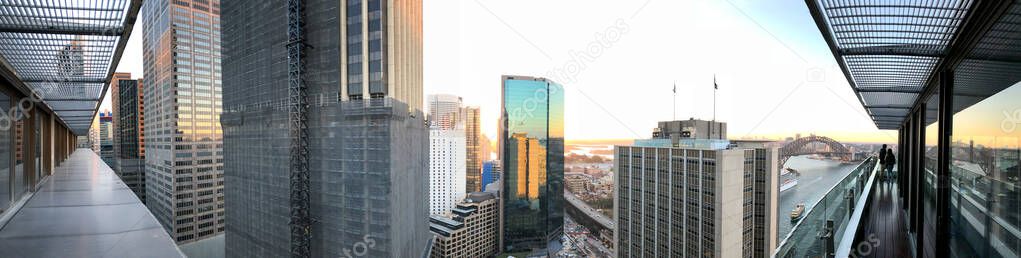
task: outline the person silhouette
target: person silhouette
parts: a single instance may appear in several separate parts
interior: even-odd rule
[[[893,169],[896,163],[896,158],[894,154],[893,153],[892,148],[886,150],[885,159],[884,157],[885,162],[886,162],[884,166],[886,174],[886,177],[891,179],[894,177],[893,173]]]

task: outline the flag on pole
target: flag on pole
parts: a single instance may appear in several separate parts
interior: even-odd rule
[[[673,93],[676,93],[676,82],[674,82],[673,87],[673,91],[672,89]]]
[[[718,90],[718,85],[716,81],[715,74],[714,76],[714,90]]]

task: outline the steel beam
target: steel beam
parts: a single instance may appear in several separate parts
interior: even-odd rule
[[[76,28],[66,27],[62,28],[58,27],[38,28],[20,27],[0,27],[0,32],[24,33],[45,34],[79,35],[111,36],[120,36],[125,34],[128,29],[122,28]]]

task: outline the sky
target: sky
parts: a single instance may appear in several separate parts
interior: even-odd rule
[[[729,138],[784,138],[798,133],[823,135],[845,142],[894,142],[896,132],[877,130],[852,91],[802,1],[701,0],[687,1],[662,0],[610,1],[572,0],[550,1],[526,0],[521,1],[469,0],[458,1],[424,0],[424,94],[453,94],[463,97],[464,104],[478,106],[482,109],[482,130],[489,138],[495,138],[499,113],[501,75],[543,76],[558,82],[565,87],[565,133],[567,140],[648,138],[658,121],[695,118],[728,122]],[[141,26],[138,22],[117,71],[142,77]],[[714,77],[719,89],[713,90]],[[677,94],[671,93],[676,83]],[[108,100],[101,109],[109,107]]]

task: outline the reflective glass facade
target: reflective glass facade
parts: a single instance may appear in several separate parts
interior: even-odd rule
[[[950,194],[951,242],[956,257],[1017,257],[1021,252],[1021,196],[1021,168],[1018,163],[1021,159],[1021,90],[1021,85],[1013,83],[1010,87],[955,114],[950,153],[951,190]],[[1021,69],[1014,69],[1006,72],[1021,74]]]
[[[562,86],[548,79],[517,76],[503,76],[502,86],[501,151],[504,175],[501,177],[503,181],[503,251],[514,252],[556,248],[563,229],[564,117],[564,98]]]
[[[0,121],[0,213],[7,209],[13,200],[14,191],[12,165],[13,152],[11,148],[13,126],[13,122],[9,120]],[[0,112],[7,114],[11,109],[12,105],[10,97],[2,92],[0,92]]]
[[[120,80],[117,85],[117,94],[113,95],[117,100],[114,104],[120,112],[115,112],[115,149],[117,164],[115,171],[129,188],[145,203],[144,150],[143,132],[144,118],[141,85],[139,80]]]

